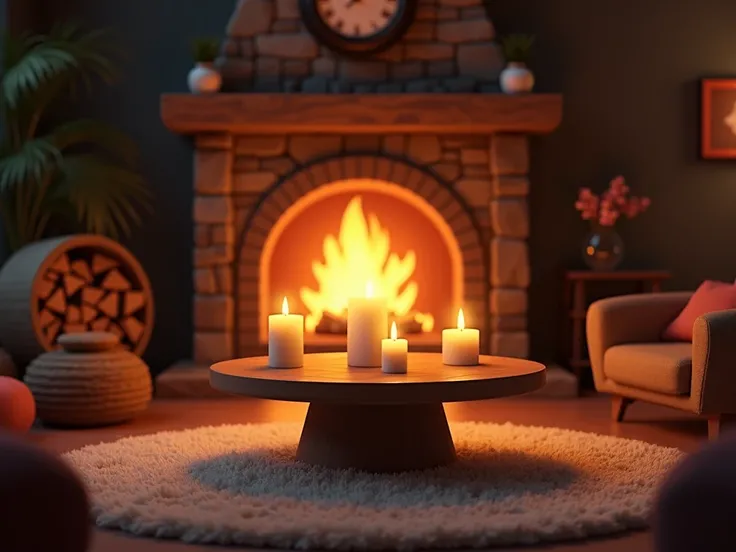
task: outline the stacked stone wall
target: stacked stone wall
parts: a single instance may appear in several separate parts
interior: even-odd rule
[[[401,40],[385,51],[359,60],[335,53],[320,45],[304,26],[298,8],[298,0],[240,0],[228,24],[226,40],[218,63],[224,75],[226,90],[266,92],[346,93],[498,92],[498,78],[503,62],[493,25],[488,17],[482,0],[419,0],[415,20]]]
[[[530,277],[527,240],[529,233],[528,202],[528,139],[521,135],[392,135],[198,136],[195,160],[194,241],[194,326],[195,361],[205,363],[258,352],[264,346],[259,341],[259,280],[262,249],[271,229],[285,209],[321,185],[343,178],[379,178],[405,187],[424,197],[442,215],[454,232],[463,254],[465,302],[484,335],[484,352],[517,357],[528,356],[527,293]]]

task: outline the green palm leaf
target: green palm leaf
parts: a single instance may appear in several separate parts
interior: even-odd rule
[[[126,235],[130,234],[131,224],[141,225],[141,211],[151,211],[150,193],[145,186],[142,178],[138,173],[110,163],[90,153],[65,157],[60,167],[60,180],[55,189],[55,196],[66,197],[75,210],[77,219],[85,228],[87,232],[107,235],[117,239],[121,230]]]
[[[138,150],[136,144],[126,135],[115,128],[101,121],[90,119],[81,119],[61,124],[45,137],[61,152],[87,146],[100,150],[116,160],[128,165],[134,164],[138,158]]]
[[[22,98],[43,91],[43,86],[48,86],[53,95],[61,87],[75,88],[75,80],[81,80],[90,92],[93,78],[98,78],[109,85],[118,78],[119,74],[115,60],[121,55],[110,46],[109,32],[105,30],[84,31],[78,24],[57,24],[47,36],[25,36],[18,40],[6,39],[6,72],[2,79],[2,92],[4,100],[10,108],[14,108],[18,106]]]
[[[73,55],[79,64],[80,70],[78,75],[88,92],[92,89],[92,78],[98,78],[107,84],[113,84],[119,77],[119,72],[116,61],[122,57],[122,53],[118,48],[113,48],[110,33],[107,29],[85,30],[80,24],[74,22],[58,24],[49,33],[49,42],[62,46]]]
[[[31,181],[39,182],[43,175],[52,170],[61,159],[61,153],[53,144],[44,139],[36,139],[25,142],[19,151],[10,153],[0,158],[0,194],[22,185],[27,185]]]
[[[42,86],[54,78],[78,67],[79,62],[73,54],[54,45],[41,43],[34,46],[14,65],[8,68],[2,79],[2,94],[5,101],[11,109],[18,106],[23,96],[37,91]]]
[[[26,33],[16,36],[4,31],[2,34],[3,45],[2,58],[4,68],[8,68],[17,64],[26,53],[35,45],[39,43],[39,37],[30,33]]]
[[[83,231],[106,234],[114,238],[120,233],[129,234],[133,225],[140,225],[142,212],[151,210],[151,196],[135,166],[137,159],[137,147],[127,136],[103,122],[83,119],[60,123],[47,120],[46,113],[63,99],[74,99],[77,87],[81,82],[90,92],[93,81],[113,82],[118,76],[118,61],[124,56],[114,50],[107,30],[84,30],[79,24],[58,24],[46,35],[6,36],[3,57],[5,73],[0,75],[0,112],[4,119],[0,128],[0,210],[6,235],[13,250],[45,236],[54,226],[53,221],[68,219]],[[50,129],[46,135],[38,136],[39,129]]]

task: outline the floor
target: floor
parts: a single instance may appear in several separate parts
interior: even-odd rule
[[[469,420],[503,422],[544,426],[548,425],[637,439],[690,451],[697,449],[706,439],[706,423],[687,414],[665,408],[636,403],[629,408],[626,422],[618,425],[610,421],[610,403],[605,397],[591,396],[573,400],[537,399],[516,398],[512,399],[452,404],[446,406],[448,419],[460,421]],[[73,431],[34,430],[30,438],[49,450],[60,452],[125,436],[150,433],[158,431],[230,423],[303,420],[307,405],[260,400],[226,399],[222,400],[156,400],[145,415],[131,423],[111,428]],[[137,539],[118,533],[106,531],[96,531],[91,552],[202,552],[223,549],[219,547],[185,545],[178,542]],[[653,550],[648,532],[638,532],[616,538],[535,548],[560,552],[612,552],[616,551],[641,552]]]

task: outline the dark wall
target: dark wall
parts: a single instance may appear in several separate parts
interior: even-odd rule
[[[670,288],[693,288],[703,278],[733,279],[736,274],[736,215],[736,162],[706,162],[698,159],[698,78],[708,75],[736,75],[736,3],[731,0],[489,0],[493,20],[498,32],[531,32],[538,36],[535,64],[539,91],[563,92],[565,101],[564,123],[553,135],[532,140],[531,248],[533,272],[530,318],[534,357],[545,360],[554,356],[560,336],[562,274],[565,268],[580,266],[580,248],[586,228],[572,209],[578,186],[587,185],[601,190],[613,175],[624,174],[635,192],[651,195],[654,205],[642,218],[622,224],[629,266],[670,268],[676,276]],[[157,194],[156,215],[129,244],[151,275],[157,302],[158,322],[147,358],[156,372],[191,353],[191,144],[162,128],[157,110],[160,92],[185,90],[186,74],[191,64],[188,49],[192,36],[222,34],[235,0],[128,0],[120,2],[37,0],[47,17],[73,15],[92,25],[114,26],[131,56],[125,83],[98,96],[94,109],[132,134],[142,146],[144,169]]]
[[[736,3],[731,0],[597,0],[593,2],[585,0],[489,0],[497,32],[528,32],[538,35],[534,67],[540,92],[562,92],[564,96],[563,124],[554,134],[534,140],[532,149],[531,202],[531,242],[533,281],[530,295],[533,354],[543,360],[551,357],[561,336],[555,323],[562,319],[561,278],[565,268],[581,266],[580,253],[587,228],[573,209],[578,187],[587,185],[601,191],[615,174],[623,174],[635,192],[650,195],[653,207],[639,218],[619,225],[627,247],[626,266],[668,268],[675,274],[669,289],[693,289],[703,278],[734,279],[736,270],[736,162],[707,162],[699,159],[698,79],[704,76],[736,75]]]

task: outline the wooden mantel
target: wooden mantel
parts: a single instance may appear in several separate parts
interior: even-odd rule
[[[182,134],[213,133],[226,132],[235,134],[356,133],[431,133],[486,134],[503,132],[539,134],[552,132],[560,123],[562,115],[562,96],[555,94],[531,94],[527,95],[434,93],[418,94],[248,94],[222,94],[211,95],[163,94],[161,98],[161,116],[164,123],[170,130]]]

